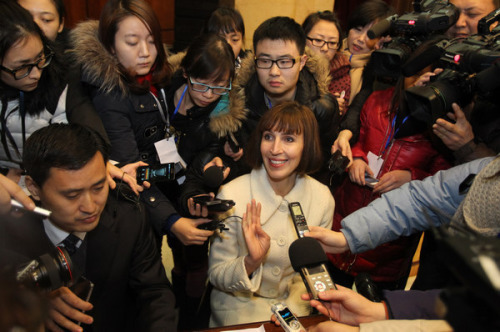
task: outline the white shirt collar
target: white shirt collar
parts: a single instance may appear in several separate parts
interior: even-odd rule
[[[61,229],[52,223],[48,218],[44,218],[43,223],[45,231],[46,234],[52,243],[56,246],[60,244],[70,233],[67,232]],[[84,237],[85,239],[86,232],[73,232],[74,236],[75,235],[83,241]]]

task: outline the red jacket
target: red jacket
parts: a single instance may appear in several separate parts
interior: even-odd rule
[[[353,158],[363,158],[368,164],[367,155],[369,151],[382,157],[384,161],[379,174],[373,175],[378,178],[390,171],[397,170],[407,170],[411,172],[412,180],[422,179],[440,170],[449,168],[450,164],[434,149],[428,137],[423,134],[419,134],[393,140],[385,147],[390,136],[393,123],[393,116],[389,114],[390,106],[394,88],[373,92],[364,105],[360,115],[361,126],[359,140],[352,148]],[[335,266],[353,275],[362,272],[368,272],[374,281],[381,282],[395,281],[406,275],[419,238],[418,234],[410,237],[403,237],[395,241],[390,242],[364,253],[355,255],[347,253],[328,256]],[[368,204],[380,196],[373,193],[371,188],[353,183],[347,178],[335,193],[336,207],[332,229],[338,231],[341,227],[340,221],[346,216]]]

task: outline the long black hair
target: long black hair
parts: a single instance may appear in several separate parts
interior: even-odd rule
[[[19,5],[16,1],[0,0],[0,11],[2,15],[0,22],[0,62],[2,62],[9,49],[17,43],[33,36],[40,39],[44,47],[45,54],[54,53],[51,63],[47,67],[43,69],[37,88],[29,92],[25,92],[25,110],[26,114],[35,115],[41,113],[45,108],[53,113],[55,110],[60,96],[66,84],[66,77],[60,49],[45,37],[29,12]],[[0,80],[0,98],[3,103],[19,97],[20,91],[6,84]]]

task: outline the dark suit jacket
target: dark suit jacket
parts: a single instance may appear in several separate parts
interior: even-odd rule
[[[96,228],[87,234],[86,277],[94,283],[95,287],[90,300],[93,305],[93,310],[87,313],[94,318],[94,324],[84,329],[88,331],[175,331],[174,297],[161,262],[160,252],[150,226],[145,217],[144,208],[140,209],[130,203],[117,200],[112,191]],[[1,215],[0,228],[0,266],[17,265],[24,263],[52,250],[54,246],[45,234],[41,218],[27,213],[21,219]]]

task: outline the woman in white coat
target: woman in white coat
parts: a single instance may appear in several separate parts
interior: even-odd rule
[[[264,114],[247,147],[247,160],[252,169],[251,173],[240,177],[223,186],[218,194],[219,198],[235,200],[236,205],[223,217],[228,217],[224,223],[229,229],[213,239],[210,249],[209,262],[209,278],[214,287],[211,297],[211,326],[221,326],[268,320],[271,316],[271,305],[278,302],[285,302],[298,316],[310,314],[310,306],[300,299],[300,294],[307,292],[299,275],[293,271],[288,254],[288,249],[291,243],[298,238],[288,207],[290,202],[299,202],[309,225],[329,227],[334,209],[334,201],[328,188],[307,175],[321,167],[321,155],[317,122],[311,110],[294,102],[286,102],[275,107]]]

